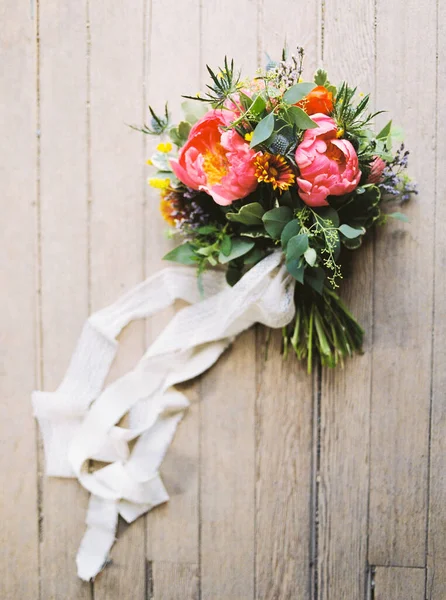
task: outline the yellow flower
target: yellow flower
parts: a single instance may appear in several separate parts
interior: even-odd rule
[[[267,152],[263,154],[259,154],[254,161],[254,165],[256,169],[256,176],[258,181],[272,184],[274,190],[278,188],[281,191],[285,191],[295,182],[295,176],[290,167],[283,156],[279,155],[273,155]]]
[[[153,164],[152,160],[149,158],[148,160],[147,158],[146,164],[150,166],[154,165]]]
[[[341,136],[343,136],[345,132],[343,128],[339,128],[336,133],[336,138],[338,139],[343,137]]]
[[[157,151],[164,153],[169,153],[172,149],[173,145],[169,142],[163,143],[164,142],[160,143],[156,146]]]
[[[252,140],[253,134],[254,132],[252,131],[247,133],[246,133],[244,137],[245,140],[249,142]]]
[[[163,190],[167,189],[170,185],[170,179],[166,178],[165,179],[159,178],[149,178],[148,181],[149,185],[154,188],[158,189]]]
[[[298,83],[302,83],[303,82],[303,78],[301,77],[299,77],[298,82]]]

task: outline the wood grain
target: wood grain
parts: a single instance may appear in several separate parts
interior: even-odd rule
[[[389,2],[377,0],[377,105],[390,111],[395,121],[405,129],[407,147],[411,149],[410,174],[419,182],[420,196],[404,209],[412,222],[408,224],[391,223],[377,233],[374,288],[375,296],[372,401],[370,532],[369,560],[371,564],[421,567],[425,565],[429,417],[431,374],[431,336],[433,292],[433,261],[435,154],[434,146],[435,124],[432,100],[435,96],[436,64],[435,36],[421,37],[410,32],[435,31],[435,0]],[[410,93],[407,87],[408,80],[420,91],[415,94]]]
[[[160,600],[169,599],[198,598],[199,527],[198,498],[199,451],[199,395],[200,385],[198,381],[182,386],[182,390],[189,398],[191,405],[178,429],[174,440],[161,467],[161,473],[171,501],[147,514],[147,560],[152,563],[153,597]],[[153,0],[149,17],[147,44],[147,101],[156,111],[161,112],[167,98],[173,121],[181,118],[181,94],[194,93],[199,90],[199,1],[189,0],[181,2]],[[146,229],[146,272],[151,274],[170,265],[162,260],[162,256],[175,244],[166,237],[167,226],[159,212],[159,191],[149,188],[147,184],[145,225]],[[147,340],[152,341],[171,317],[174,311],[168,309],[164,314],[148,321]],[[159,140],[148,137],[146,147],[146,157],[150,155]],[[176,44],[166,44],[166,27]],[[153,176],[153,169],[145,168],[145,176]],[[170,15],[168,25],[165,20],[166,13]],[[182,44],[182,51],[178,52],[178,44]]]
[[[374,600],[425,600],[424,590],[425,570],[420,568],[377,567],[374,578]]]
[[[252,598],[254,594],[254,537],[255,509],[254,492],[255,470],[255,331],[251,329],[237,339],[233,346],[203,378],[200,411],[201,468],[200,473],[201,541],[201,596],[203,600],[218,598],[233,599]],[[201,37],[203,82],[207,81],[204,65],[209,64],[213,69],[223,64],[224,55],[228,55],[243,71],[244,75],[254,74],[257,66],[257,3],[252,1],[220,0],[202,4],[202,32]]]
[[[343,268],[344,279],[340,282],[340,294],[365,330],[364,355],[348,359],[345,369],[323,369],[321,385],[318,490],[317,504],[319,521],[317,529],[318,550],[316,598],[326,600],[333,598],[361,598],[366,586],[369,471],[370,392],[372,364],[371,345],[373,316],[373,240],[368,240],[358,253],[345,253]],[[323,47],[323,63],[328,70],[330,80],[338,84],[343,81],[354,82],[360,93],[374,93],[374,0],[358,3],[352,0],[347,2],[329,2],[325,3]],[[355,36],[348,34],[355,28]],[[342,11],[343,19],[336,18]],[[344,50],[339,53],[340,45]]]
[[[36,161],[37,157],[36,116],[36,19],[31,17],[29,4],[8,0],[0,6],[0,19],[5,26],[0,28],[0,119],[2,134],[0,149],[0,206],[3,214],[0,242],[0,373],[0,398],[3,416],[0,422],[0,545],[1,549],[0,572],[0,597],[5,599],[38,598],[39,589],[38,552],[38,516],[36,439],[30,401],[30,393],[38,385],[39,354],[36,350],[37,327],[36,316],[36,285],[37,259],[36,238],[38,218],[38,207],[36,193]]]
[[[281,355],[281,332],[273,332],[268,343],[268,331],[259,327],[257,337],[256,461],[256,598],[308,598],[310,593],[310,565],[313,559],[312,536],[313,530],[312,523],[313,447],[313,392],[312,377],[307,376],[306,369],[291,355],[286,362]],[[316,66],[318,51],[317,43],[318,17],[316,6],[309,4],[301,6],[284,1],[276,3],[263,3],[260,22],[261,64],[265,64],[265,53],[278,60],[285,41],[291,54],[297,45],[304,45],[306,54],[305,65],[307,77],[311,77]]]
[[[91,156],[91,206],[90,210],[91,224],[91,307],[93,311],[114,301],[120,294],[140,281],[143,275],[143,202],[141,182],[137,176],[142,159],[142,146],[140,137],[126,125],[137,122],[142,113],[144,1],[140,0],[130,3],[110,3],[103,0],[90,3],[91,61],[90,80]],[[144,520],[140,519],[129,528],[121,526],[118,543],[111,552],[112,564],[95,580],[94,591],[95,600],[108,600],[125,598],[130,593],[135,600],[145,598],[145,558],[144,553],[145,533]],[[132,368],[141,356],[144,346],[144,326],[141,322],[132,324],[120,338],[122,346],[112,369],[111,378],[117,377]]]
[[[438,7],[439,11],[438,26],[437,100],[436,161],[437,184],[436,191],[435,226],[435,295],[434,300],[432,388],[432,412],[430,462],[430,496],[428,529],[428,556],[427,597],[431,600],[440,600],[446,597],[446,512],[445,508],[446,490],[446,375],[446,308],[445,300],[446,294],[446,238],[444,234],[443,224],[446,219],[446,210],[443,201],[446,195],[446,185],[444,179],[446,163],[446,147],[442,125],[446,117],[446,110],[442,97],[446,90],[446,6],[441,2]]]
[[[88,315],[87,143],[86,105],[87,89],[86,52],[87,48],[86,23],[86,5],[84,1],[70,6],[58,0],[43,4],[40,9],[40,99],[41,121],[40,176],[41,188],[41,227],[42,327],[43,389],[53,390],[57,388],[65,372],[84,321]],[[91,598],[90,587],[79,580],[76,571],[75,557],[83,534],[88,495],[74,480],[54,479],[44,477],[42,481],[42,535],[41,552],[42,598]],[[72,507],[69,519],[66,512],[67,505]],[[65,77],[69,70],[70,78]]]

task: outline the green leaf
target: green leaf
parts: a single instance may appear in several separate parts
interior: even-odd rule
[[[362,226],[360,229],[354,228],[346,224],[342,224],[339,228],[339,230],[346,238],[350,239],[354,239],[364,234],[365,230]]]
[[[194,250],[192,246],[188,241],[167,253],[162,259],[180,263],[186,265],[197,265],[197,258],[195,254]]]
[[[307,263],[313,268],[316,262],[317,256],[316,250],[313,248],[309,247],[304,253],[304,257]]]
[[[386,140],[388,137],[391,131],[392,125],[392,120],[390,120],[377,135],[376,137],[377,139]]]
[[[304,277],[305,267],[303,261],[300,259],[294,259],[286,262],[286,267],[288,271],[299,283],[304,284]]]
[[[324,286],[325,276],[325,271],[320,267],[315,268],[307,269],[305,273],[305,282],[309,284],[315,291],[322,295]]]
[[[285,93],[283,97],[283,101],[291,105],[295,104],[301,100],[311,92],[315,88],[315,84],[310,82],[296,84],[289,88]]]
[[[264,111],[266,107],[266,103],[264,99],[261,95],[257,95],[252,103],[249,108],[249,112],[253,115],[257,116],[259,115]]]
[[[247,265],[253,265],[255,264],[265,256],[265,251],[259,248],[254,247],[249,253],[245,255],[244,260],[244,264]]]
[[[292,219],[293,213],[292,209],[286,206],[282,206],[273,209],[265,213],[262,218],[265,228],[268,234],[274,239],[280,239],[283,230],[287,223]]]
[[[191,124],[195,123],[205,114],[207,110],[207,106],[200,102],[193,100],[186,100],[181,103],[181,107],[183,111],[186,121]]]
[[[230,264],[226,272],[226,280],[228,284],[228,285],[233,286],[239,281],[242,276],[242,272],[240,268],[236,266]]]
[[[178,125],[178,131],[180,138],[186,141],[189,135],[191,129],[191,125],[190,123],[185,121],[181,121]]]
[[[308,234],[299,234],[289,239],[287,246],[286,257],[287,261],[298,259],[302,257],[309,247]]]
[[[271,135],[274,129],[274,114],[270,113],[258,123],[254,131],[253,136],[251,140],[250,147],[252,148],[263,142],[268,139]]]
[[[281,242],[284,252],[290,239],[298,234],[301,228],[299,221],[296,218],[288,223],[284,228],[281,235]]]
[[[287,109],[287,114],[292,124],[295,124],[298,129],[305,130],[319,127],[300,107],[292,106]]]
[[[200,234],[205,235],[209,234],[214,233],[217,231],[216,227],[212,225],[205,225],[198,228],[197,231]]]
[[[330,207],[325,207],[323,208],[313,210],[317,215],[325,221],[330,220],[334,228],[339,226],[339,214],[334,208]]]
[[[407,215],[404,214],[400,212],[395,212],[385,215],[388,217],[393,218],[399,220],[403,222],[409,222],[410,220]]]
[[[244,240],[240,238],[232,238],[232,245],[230,253],[226,256],[220,251],[219,257],[219,261],[221,264],[225,264],[248,253],[254,246],[256,242]]]
[[[229,256],[232,246],[232,241],[230,236],[226,235],[225,235],[221,243],[220,248],[221,251],[225,256]]]
[[[321,86],[325,86],[328,82],[328,78],[327,73],[326,71],[322,69],[318,69],[315,74],[314,77],[314,81],[316,85]]]
[[[259,202],[255,202],[242,206],[238,213],[234,213],[230,212],[226,213],[226,217],[229,221],[236,222],[251,226],[258,225],[262,223],[262,217],[266,211]]]

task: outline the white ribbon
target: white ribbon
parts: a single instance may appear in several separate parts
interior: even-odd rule
[[[203,277],[204,299],[200,298],[195,269],[184,267],[170,267],[147,279],[111,306],[91,315],[85,324],[65,377],[56,392],[33,392],[32,402],[43,436],[47,476],[77,477],[82,486],[91,492],[86,522],[87,528],[77,556],[78,576],[85,580],[91,580],[103,567],[114,542],[118,515],[130,522],[169,498],[158,471],[177,426],[189,404],[186,397],[173,389],[174,385],[198,376],[213,365],[235,336],[258,321],[275,329],[290,323],[295,311],[293,298],[294,282],[281,263],[281,252],[275,252],[256,265],[232,288],[226,285],[223,272],[209,271]],[[132,320],[152,315],[182,298],[191,304],[177,313],[132,371],[101,390],[117,350],[116,336]],[[94,472],[87,471],[90,458],[110,463]],[[129,429],[116,425],[127,412],[129,416]],[[137,439],[130,453],[127,442]]]

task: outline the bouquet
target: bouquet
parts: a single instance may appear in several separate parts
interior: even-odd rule
[[[189,401],[174,385],[195,378],[213,365],[237,335],[256,323],[283,330],[283,354],[293,351],[299,359],[306,359],[309,372],[317,358],[324,365],[335,366],[362,347],[363,330],[338,295],[344,254],[360,247],[366,233],[389,218],[405,219],[400,212],[383,211],[390,201],[403,204],[416,189],[406,174],[408,152],[401,143],[401,134],[389,123],[375,135],[368,107],[370,97],[359,94],[345,82],[335,88],[324,71],[318,70],[312,82],[301,81],[303,52],[299,49],[296,56],[272,62],[252,80],[242,80],[228,61],[217,71],[208,68],[211,79],[206,94],[187,98],[183,104],[185,119],[176,125],[171,123],[167,106],[161,117],[151,108],[151,123],[139,129],[162,138],[149,162],[159,171],[149,182],[161,191],[161,212],[179,243],[165,258],[188,266],[171,266],[149,277],[113,304],[88,317],[64,379],[56,392],[34,391],[33,406],[42,431],[47,475],[76,478],[91,493],[86,530],[77,557],[78,575],[85,580],[93,579],[107,562],[115,537],[119,515],[129,523],[169,498],[158,470]],[[173,303],[177,297],[187,301],[131,371],[104,388],[104,382],[117,350],[117,335],[131,320],[152,315]],[[123,426],[122,418],[128,414],[128,426]]]
[[[375,114],[369,113],[369,98],[344,82],[337,86],[331,83],[325,70],[317,70],[313,82],[302,81],[303,48],[288,59],[285,50],[279,63],[272,61],[252,79],[243,80],[226,58],[223,67],[215,71],[207,67],[211,80],[204,95],[188,96],[183,104],[184,120],[175,125],[171,123],[167,105],[161,117],[150,107],[151,123],[141,128],[144,133],[161,136],[162,140],[148,163],[158,170],[148,183],[161,190],[161,215],[172,228],[170,235],[181,243],[164,258],[197,268],[198,284],[205,269],[220,266],[226,270],[227,283],[232,286],[253,266],[274,250],[280,249],[288,273],[295,279],[295,317],[283,330],[283,354],[293,350],[298,359],[306,359],[310,373],[314,358],[332,368],[362,347],[363,330],[337,293],[343,274],[342,264],[345,253],[360,248],[365,235],[377,224],[382,226],[389,218],[406,219],[402,213],[383,210],[388,201],[403,204],[416,189],[406,173],[408,153],[401,140],[401,132],[389,121],[377,134],[372,127]]]

